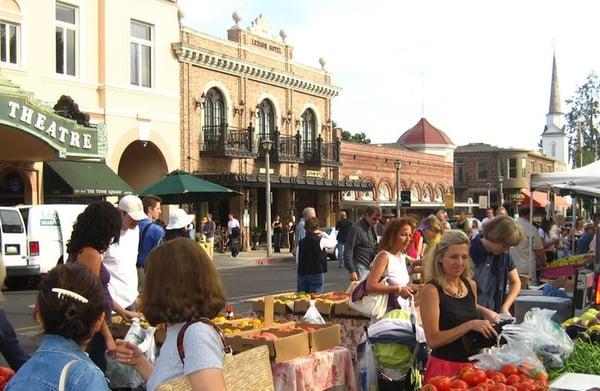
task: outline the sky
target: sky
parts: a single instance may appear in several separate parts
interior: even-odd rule
[[[236,10],[242,18],[239,26],[246,28],[261,12],[270,23],[275,37],[282,28],[288,33],[287,42],[294,47],[294,61],[319,68],[319,57],[326,58],[326,70],[332,74],[333,84],[343,89],[333,100],[333,119],[340,127],[352,133],[365,132],[373,143],[395,142],[400,135],[424,117],[437,128],[443,130],[456,145],[479,142],[505,147],[537,148],[548,114],[553,49],[556,53],[561,98],[565,113],[568,109],[566,102],[591,71],[600,72],[599,28],[600,1],[588,0],[484,0],[261,0],[178,0],[185,16],[183,24],[216,37],[226,39],[226,30],[235,24],[230,15]]]

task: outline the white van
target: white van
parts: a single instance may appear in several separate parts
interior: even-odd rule
[[[0,254],[6,266],[7,271],[7,275],[24,276],[39,273],[39,265],[29,265],[27,255],[27,244],[26,233],[23,219],[17,208],[0,206]]]
[[[25,223],[28,248],[28,256],[29,264],[38,266],[37,275],[46,273],[56,265],[61,257],[66,253],[66,246],[71,236],[72,230],[77,217],[88,205],[72,204],[47,204],[45,205],[20,205],[17,207],[21,214]],[[6,273],[10,276],[10,272]]]

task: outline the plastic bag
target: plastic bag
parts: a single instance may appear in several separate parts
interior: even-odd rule
[[[506,338],[528,346],[536,353],[546,368],[555,368],[562,367],[565,361],[573,351],[574,343],[564,330],[552,318],[556,311],[547,309],[533,308],[524,315],[524,321],[520,324],[506,325],[503,329],[502,333]]]
[[[365,342],[359,345],[357,351],[357,357],[359,372],[359,386],[360,391],[378,391],[378,367],[372,344],[369,341],[368,336]]]
[[[302,322],[316,324],[323,324],[327,323],[325,321],[317,309],[315,305],[315,300],[310,300],[309,308],[307,310],[305,314],[302,319]]]
[[[121,363],[107,354],[106,357],[107,363],[106,376],[110,381],[110,388],[137,388],[145,382],[133,366]],[[124,340],[135,343],[150,361],[154,364],[156,356],[156,346],[154,337],[155,327],[142,328],[138,320],[134,318],[132,324],[124,338]]]
[[[481,369],[486,370],[490,369],[498,371],[505,365],[510,364],[518,366],[522,370],[526,372],[525,374],[535,379],[539,373],[545,373],[544,366],[535,353],[526,345],[507,338],[508,343],[499,347],[491,347],[488,352],[479,354],[469,357],[469,360],[477,360],[475,366]]]

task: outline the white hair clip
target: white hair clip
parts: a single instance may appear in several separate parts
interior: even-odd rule
[[[58,288],[52,288],[51,291],[55,293],[57,293],[59,299],[61,299],[66,296],[73,299],[81,302],[85,304],[88,303],[88,299],[77,293],[66,289]]]

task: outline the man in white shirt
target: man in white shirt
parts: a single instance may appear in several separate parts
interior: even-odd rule
[[[515,262],[519,274],[528,275],[532,284],[538,284],[536,270],[537,272],[537,258],[541,259],[541,266],[545,266],[546,259],[544,251],[544,245],[541,238],[538,233],[537,229],[533,226],[529,220],[530,214],[530,207],[523,207],[519,209],[519,216],[516,221],[525,235],[519,244],[513,247],[509,251],[511,256]],[[532,243],[530,248],[530,238]]]
[[[131,195],[127,195],[119,201],[118,208],[121,214],[122,224],[119,242],[111,245],[104,255],[103,263],[110,273],[110,279],[108,287],[110,293],[113,301],[113,310],[125,318],[140,317],[140,313],[136,311],[135,302],[138,296],[138,279],[136,263],[137,261],[139,238],[138,221],[148,218],[144,212],[142,201],[138,197]]]
[[[486,208],[486,216],[481,222],[482,225],[493,218],[494,218],[494,210],[490,207],[491,208]]]
[[[231,257],[238,257],[239,253],[238,247],[237,245],[237,241],[240,235],[240,224],[238,220],[234,217],[233,213],[229,213],[228,217],[227,230],[227,236],[229,237],[229,241],[231,252]]]

